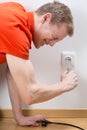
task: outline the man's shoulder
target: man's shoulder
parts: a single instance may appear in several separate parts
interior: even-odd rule
[[[22,5],[18,2],[4,2],[0,3],[0,10],[1,10],[5,9],[6,11],[6,9],[14,11],[12,10],[16,9],[24,10],[26,9],[22,6],[24,5]]]

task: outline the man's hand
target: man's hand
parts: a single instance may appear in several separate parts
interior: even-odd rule
[[[20,117],[18,121],[17,121],[19,125],[24,126],[39,126],[39,124],[42,120],[43,121],[47,119],[41,115],[35,115],[37,116],[24,117],[25,116]]]
[[[63,87],[64,92],[69,91],[75,88],[78,84],[78,78],[77,74],[73,71],[67,72],[68,71],[64,72],[62,76],[61,77],[62,89]]]

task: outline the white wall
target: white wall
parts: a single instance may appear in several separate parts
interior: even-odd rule
[[[39,49],[38,50],[33,47],[33,48],[31,51],[31,60],[35,68],[36,76],[38,81],[39,80],[41,82],[46,82],[44,83],[50,84],[58,82],[62,71],[60,60],[61,58],[61,52],[64,51],[74,51],[76,54],[76,62],[75,69],[78,74],[79,78],[79,87],[74,90],[68,93],[66,93],[62,95],[44,103],[42,103],[30,106],[29,107],[34,108],[87,108],[87,71],[86,66],[87,68],[87,62],[86,58],[87,54],[87,1],[85,0],[81,1],[77,0],[60,0],[60,1],[65,3],[66,4],[71,8],[72,12],[74,18],[75,32],[74,36],[71,38],[68,37],[64,39],[64,40],[57,44],[53,47],[52,48],[47,46],[44,47]],[[0,108],[11,108],[10,100],[9,99],[6,81],[6,78],[4,81],[5,75],[5,71],[6,65],[0,65]],[[53,0],[31,0],[33,1],[25,0],[0,0],[0,2],[9,1],[15,1],[19,2],[24,5],[24,7],[28,10],[32,9],[31,10],[35,9],[41,5],[42,4]],[[29,106],[24,105],[24,107],[28,107]]]

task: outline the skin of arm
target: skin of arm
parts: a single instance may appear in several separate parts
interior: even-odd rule
[[[7,78],[8,88],[10,99],[11,101],[13,114],[15,119],[17,123],[18,124],[22,126],[38,126],[40,121],[47,119],[42,115],[28,116],[24,116],[22,112],[22,101],[20,96],[16,85],[12,77],[8,68],[7,69]]]
[[[41,102],[46,101],[55,97],[63,93],[71,90],[77,86],[77,83],[78,79],[76,74],[72,71],[70,73],[66,73],[62,76],[62,80],[58,83],[52,85],[48,85],[39,83],[36,82],[35,77],[34,70],[31,62],[29,61],[31,60],[26,60],[13,56],[9,54],[6,55],[8,67],[12,76],[13,79],[16,85],[20,96],[22,101],[23,101],[27,104],[32,104]]]

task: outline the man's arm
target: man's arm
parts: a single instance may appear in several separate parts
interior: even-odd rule
[[[62,81],[58,83],[52,85],[48,85],[39,83],[37,83],[35,79],[34,70],[32,65],[30,61],[31,60],[25,60],[8,54],[6,55],[7,61],[7,62],[10,72],[15,83],[19,92],[20,96],[22,100],[23,101],[27,104],[31,104],[45,101],[55,97],[63,93],[71,90],[77,86],[77,75],[72,71],[68,73],[66,73],[63,77]]]
[[[30,116],[28,117],[29,116],[24,116],[22,112],[22,103],[18,90],[16,85],[10,73],[8,67],[7,69],[7,78],[8,88],[10,99],[11,101],[13,114],[15,119],[19,125],[24,126],[32,126],[30,125],[34,126],[38,126],[40,121],[45,120],[45,119],[46,118],[41,115]]]

